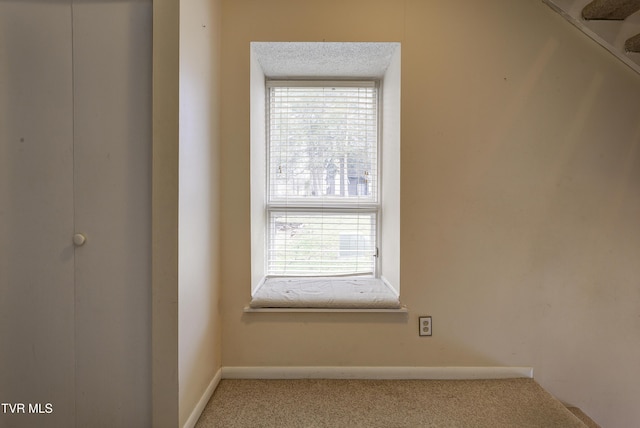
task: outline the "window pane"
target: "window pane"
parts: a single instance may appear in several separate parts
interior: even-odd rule
[[[270,234],[267,267],[268,275],[328,275],[373,274],[375,265],[376,229],[376,212],[348,213],[272,211],[269,217]]]
[[[269,201],[274,202],[296,200],[318,201],[329,200],[347,203],[360,201],[377,202],[377,96],[375,87],[270,87],[269,103]]]

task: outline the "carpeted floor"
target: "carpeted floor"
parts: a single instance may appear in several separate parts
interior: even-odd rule
[[[568,407],[566,408],[570,411],[577,417],[589,428],[601,428],[601,427],[580,409],[576,407]]]
[[[195,428],[274,427],[282,428],[321,427],[333,428],[344,427],[457,427],[489,428],[510,427],[525,428],[529,427],[554,428],[587,427],[584,423],[532,379],[516,379],[486,380],[339,380],[313,379],[291,380],[222,380],[198,421]]]

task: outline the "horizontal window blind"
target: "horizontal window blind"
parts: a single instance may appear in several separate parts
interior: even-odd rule
[[[376,238],[376,212],[347,213],[343,212],[318,212],[272,211],[269,217],[270,234],[267,266],[269,274],[285,276],[289,275],[296,276],[370,275],[375,272]]]
[[[309,276],[374,274],[375,268],[378,198],[378,134],[377,89],[374,82],[337,82],[333,83],[285,82],[269,82],[268,87],[267,119],[268,123],[267,208],[268,214],[267,259],[267,274],[275,275]]]
[[[326,202],[351,204],[359,200],[371,202],[377,201],[377,101],[376,87],[371,85],[363,87],[342,87],[338,86],[318,87],[289,87],[271,86],[269,92],[269,175],[269,201]]]

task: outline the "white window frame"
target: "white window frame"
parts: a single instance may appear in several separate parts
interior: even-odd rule
[[[266,100],[266,152],[266,211],[266,224],[265,272],[269,272],[268,260],[269,248],[273,241],[272,230],[270,226],[270,216],[275,212],[309,213],[348,214],[372,213],[375,217],[375,241],[373,245],[373,267],[371,272],[363,272],[352,276],[376,277],[379,270],[379,241],[381,209],[380,198],[380,177],[381,173],[380,150],[381,141],[380,128],[381,107],[380,98],[380,83],[378,79],[356,80],[275,80],[267,79],[265,84],[267,89]],[[376,154],[374,199],[366,202],[349,200],[348,198],[313,200],[301,198],[294,203],[274,201],[270,199],[271,177],[270,171],[271,161],[271,136],[269,131],[270,115],[270,89],[276,87],[313,87],[317,88],[338,87],[352,87],[375,88],[376,132],[375,150]],[[336,276],[327,272],[314,276]]]
[[[251,124],[250,133],[251,223],[251,291],[252,297],[265,281],[267,206],[266,196],[267,166],[266,81],[270,79],[287,80],[293,79],[312,80],[379,80],[378,94],[379,118],[378,135],[378,202],[379,206],[377,235],[379,254],[377,259],[375,277],[389,285],[398,296],[400,292],[400,43],[312,43],[252,42],[251,47],[250,94]],[[290,74],[277,71],[278,67],[264,66],[275,57],[267,56],[271,44],[285,53],[277,56],[281,69],[288,70],[290,65],[301,59],[304,67],[292,67]],[[382,70],[367,71],[366,66],[377,62],[383,64]],[[367,55],[367,61],[348,61],[356,55]],[[365,63],[364,72],[362,67],[352,70],[354,64]],[[294,52],[290,59],[286,52]],[[330,68],[323,68],[324,63],[328,63]]]

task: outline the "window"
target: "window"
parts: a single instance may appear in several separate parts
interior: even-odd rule
[[[267,196],[267,275],[294,276],[376,275],[378,220],[380,207],[378,201],[378,94],[376,81],[357,82],[268,81],[267,86],[267,155],[268,159]]]
[[[253,42],[251,46],[251,247],[252,307],[399,308],[400,170],[400,47],[398,43],[287,43]]]

